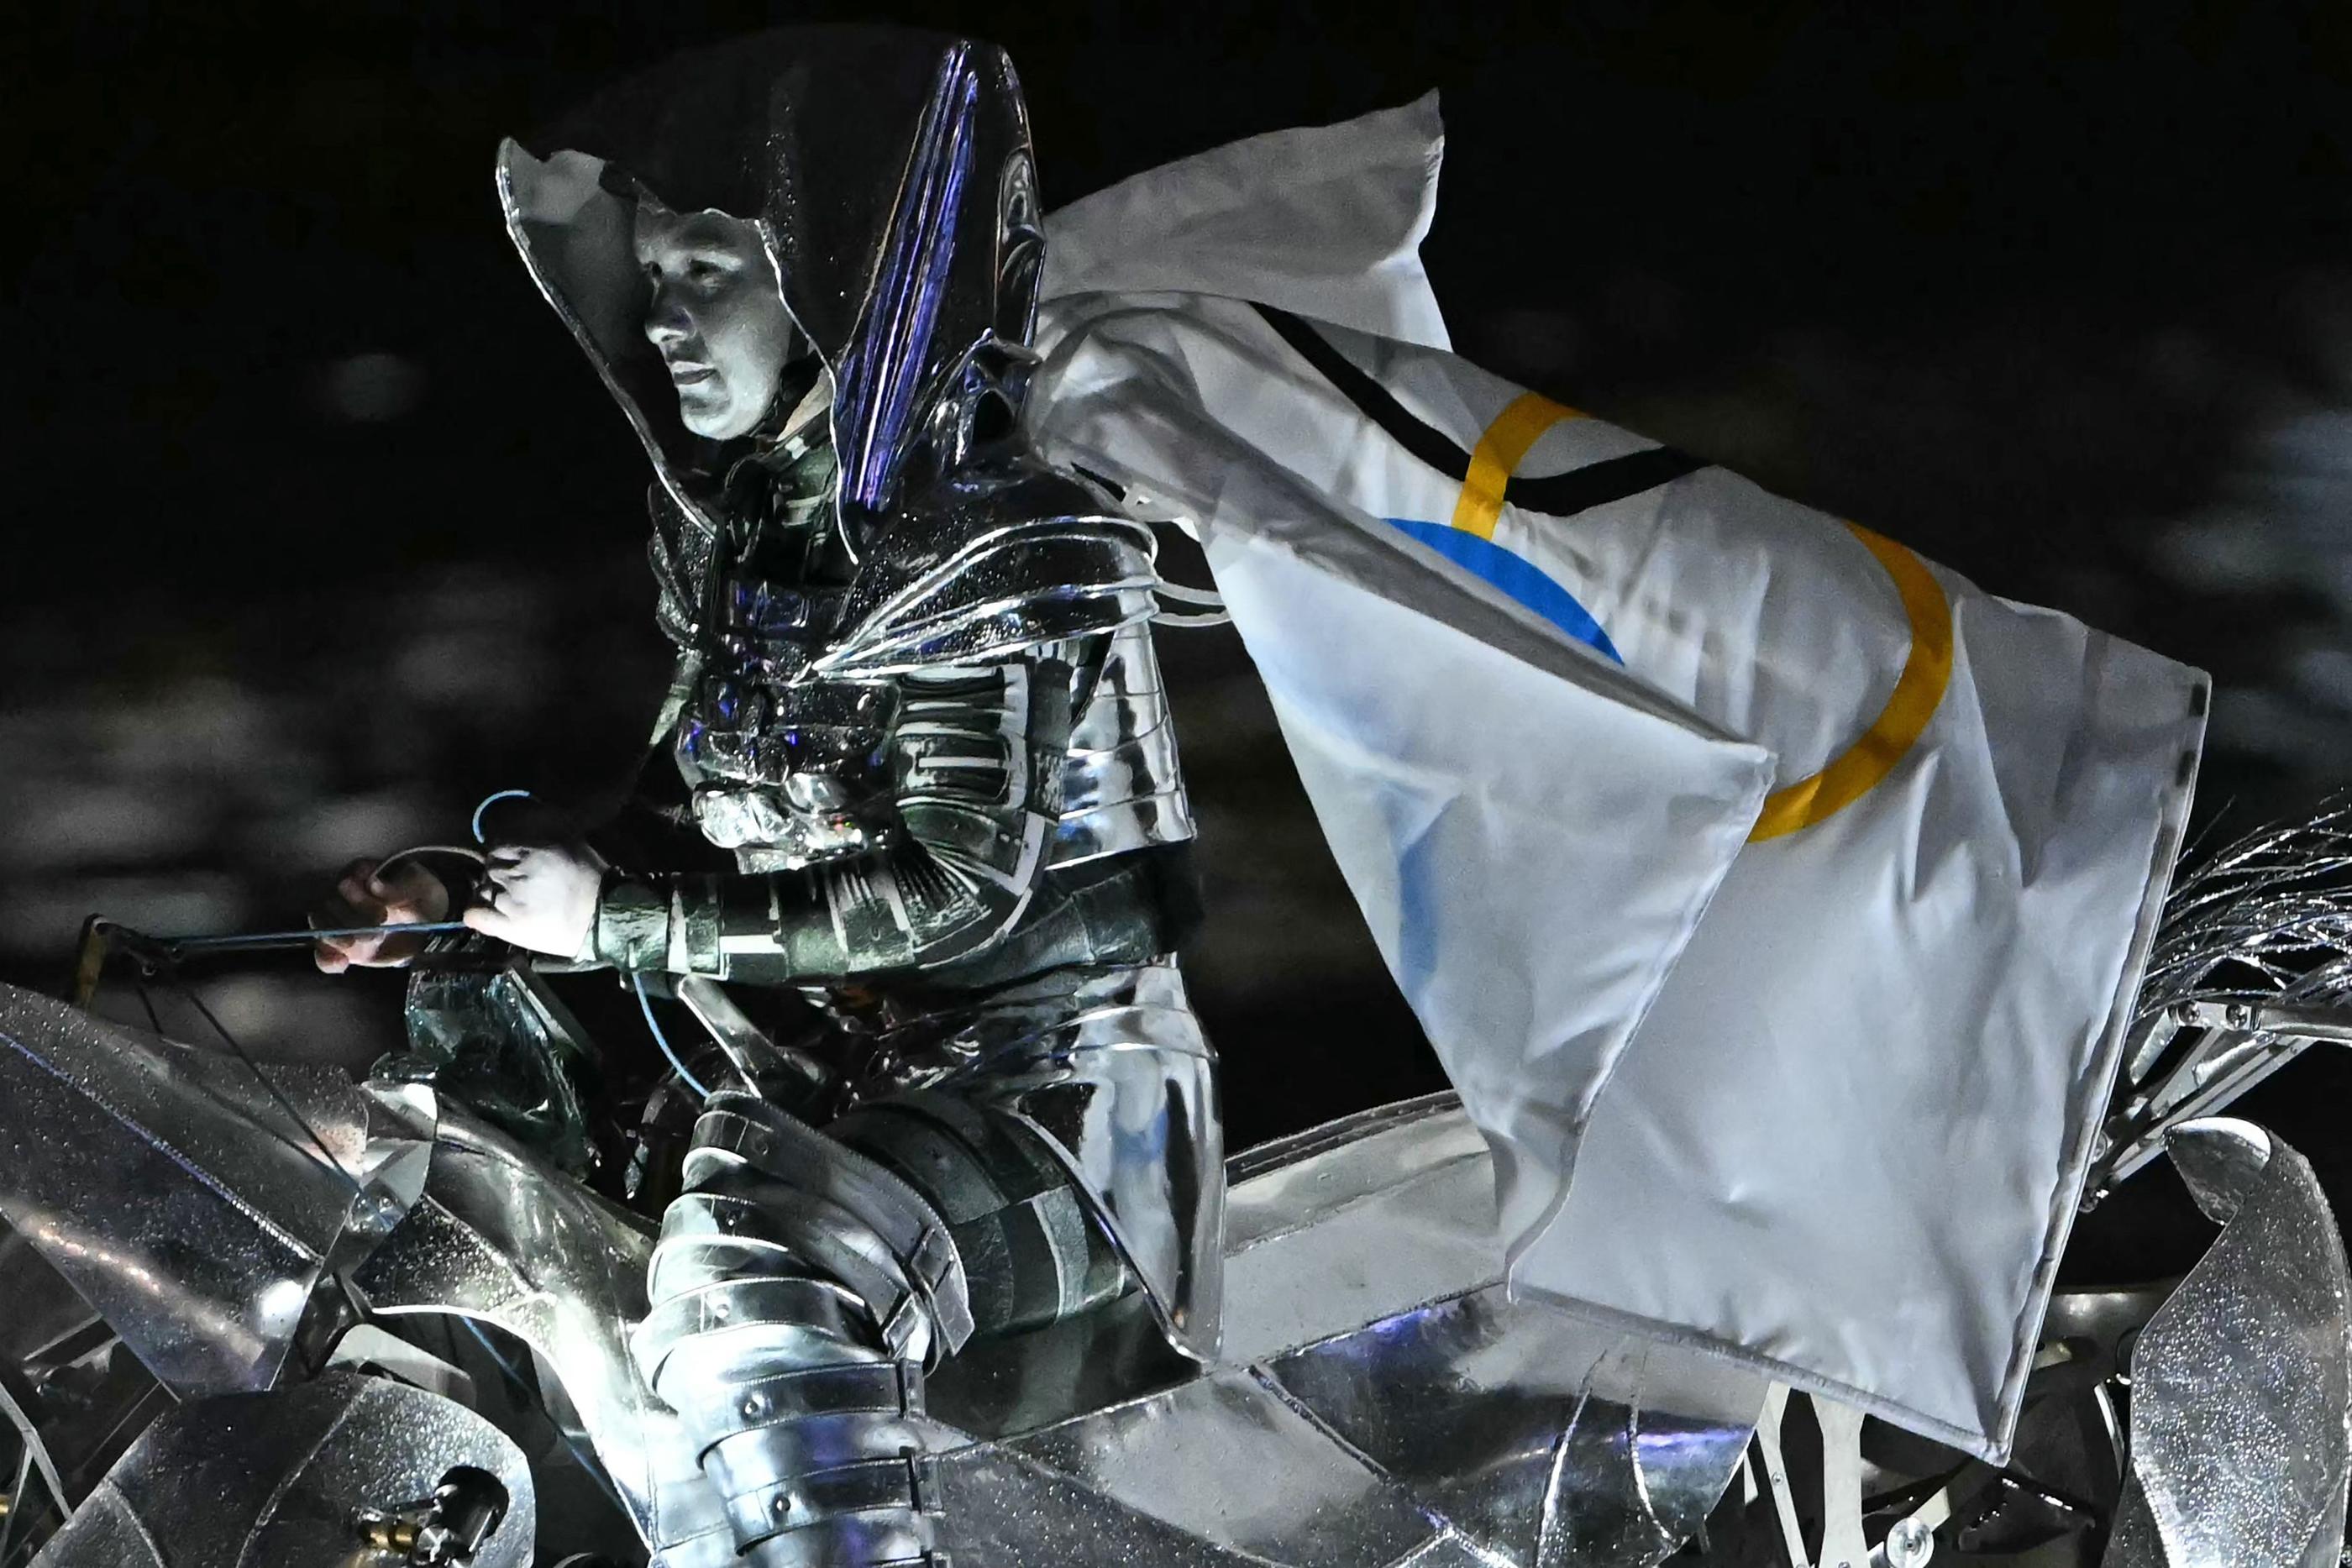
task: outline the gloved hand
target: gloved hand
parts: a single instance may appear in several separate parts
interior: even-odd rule
[[[476,904],[464,912],[462,918],[471,929],[527,949],[568,959],[584,956],[592,935],[606,862],[583,842],[533,846],[497,846],[490,850]]]

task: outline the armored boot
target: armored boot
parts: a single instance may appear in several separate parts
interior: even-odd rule
[[[668,1207],[647,1280],[651,1312],[633,1342],[642,1376],[693,1435],[703,1471],[722,1496],[740,1553],[762,1568],[842,1568],[938,1563],[923,1370],[968,1339],[973,1324],[962,1263],[944,1222],[915,1187],[879,1164],[748,1093],[712,1096],[684,1162],[685,1192]]]

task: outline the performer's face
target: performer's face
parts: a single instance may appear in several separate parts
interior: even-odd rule
[[[775,395],[791,345],[792,325],[759,233],[751,224],[712,211],[681,214],[645,200],[638,207],[634,236],[635,256],[652,289],[644,330],[669,369],[686,428],[704,437],[729,440],[755,428]]]

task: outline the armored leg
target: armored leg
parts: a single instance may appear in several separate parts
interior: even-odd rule
[[[652,1312],[635,1340],[639,1366],[656,1395],[679,1414],[699,1448],[701,1467],[725,1500],[740,1552],[767,1568],[910,1563],[936,1561],[935,1510],[929,1480],[922,1372],[971,1336],[1048,1322],[1124,1293],[1133,1280],[1062,1168],[1017,1121],[938,1093],[868,1107],[820,1134],[750,1094],[712,1098],[685,1162],[686,1191],[668,1207],[648,1281]]]
[[[967,1339],[972,1325],[962,1268],[945,1224],[923,1197],[889,1170],[748,1094],[712,1097],[685,1161],[686,1191],[668,1207],[649,1274],[650,1312],[633,1344],[641,1371],[656,1396],[677,1411],[698,1447],[700,1466],[723,1497],[740,1552],[766,1568],[924,1563],[934,1548],[922,1368]]]
[[[975,1333],[985,1336],[1040,1327],[1108,1302],[1130,1290],[1136,1281],[1066,1169],[1029,1129],[1011,1116],[943,1092],[914,1093],[858,1110],[831,1124],[827,1133],[897,1173],[925,1196],[947,1224],[965,1270]]]

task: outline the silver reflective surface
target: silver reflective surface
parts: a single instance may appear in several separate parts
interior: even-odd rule
[[[1744,1373],[1502,1298],[1490,1214],[1465,1222],[1465,1204],[1492,1183],[1480,1143],[1449,1098],[1371,1113],[1255,1154],[1236,1188],[1231,1307],[1263,1348],[1206,1369],[1160,1354],[1149,1320],[1095,1313],[1038,1333],[1070,1348],[1013,1363],[1025,1387],[1016,1423],[938,1458],[937,1480],[948,1549],[968,1561],[1042,1568],[1064,1563],[1496,1565],[1650,1568],[1689,1534],[1727,1482],[1763,1403],[1763,1386]],[[643,1312],[646,1234],[459,1113],[447,1115],[424,1197],[356,1278],[378,1312],[458,1311],[498,1323],[530,1342],[559,1373],[588,1433],[665,1565],[731,1561],[732,1541],[673,1416],[644,1392],[626,1359],[622,1331]],[[1332,1277],[1333,1236],[1362,1253],[1367,1218],[1400,1239],[1436,1237],[1466,1223],[1484,1233],[1408,1267]],[[1334,1298],[1353,1319],[1334,1332],[1302,1301]],[[963,1368],[952,1360],[938,1376],[943,1391]]]
[[[1109,1559],[1160,1566],[1236,1563],[1651,1568],[1687,1541],[1733,1476],[1764,1403],[1765,1385],[1746,1372],[1503,1298],[1485,1147],[1449,1096],[1369,1113],[1244,1157],[1232,1198],[1227,1313],[1263,1351],[1168,1386],[961,1449],[940,1461],[953,1547],[979,1561],[1044,1564]],[[1374,1261],[1452,1231],[1454,1245],[1383,1268]],[[1337,1333],[1325,1326],[1333,1310],[1356,1314]],[[1039,1354],[1027,1370],[1050,1381],[1050,1359]]]
[[[1032,1127],[1071,1173],[1137,1274],[1178,1345],[1204,1361],[1217,1354],[1223,1266],[1223,1148],[1214,1089],[1214,1059],[1171,959],[1130,967],[1065,969],[993,992],[980,1002],[930,1012],[904,1008],[878,1038],[896,1065],[875,1080],[870,1098],[921,1088],[940,1090],[1010,1113]]]
[[[636,1376],[627,1354],[627,1331],[646,1312],[645,1276],[653,1239],[642,1222],[604,1203],[525,1153],[499,1133],[454,1108],[445,1112],[424,1196],[352,1279],[373,1311],[385,1314],[449,1312],[491,1322],[528,1343],[562,1379],[563,1389],[644,1539],[676,1563],[727,1561],[733,1554],[718,1499],[703,1480],[692,1448],[673,1414],[653,1398]]]
[[[506,1512],[471,1560],[470,1568],[531,1568],[537,1504],[529,1466],[515,1445],[481,1417],[439,1396],[385,1379],[338,1372],[301,1385],[264,1393],[216,1396],[172,1409],[151,1427],[35,1561],[42,1568],[266,1568],[381,1563],[387,1558],[365,1550],[352,1521],[361,1509],[394,1509],[427,1499],[453,1468],[466,1465],[488,1472],[507,1493]]]
[[[952,1455],[941,1467],[941,1493],[958,1551],[982,1563],[1018,1563],[1023,1568],[1098,1568],[1105,1563],[1135,1564],[1150,1568],[1263,1568],[1264,1561],[1219,1547],[1207,1539],[1125,1505],[1082,1481],[991,1444]]]
[[[1715,1506],[1742,1458],[1764,1403],[1766,1385],[1752,1374],[1575,1320],[1538,1303],[1510,1303],[1499,1286],[1398,1315],[1272,1362],[1267,1375],[1351,1447],[1412,1490],[1418,1499],[1497,1561],[1643,1568],[1677,1550]]]
[[[922,1195],[889,1168],[747,1093],[721,1092],[708,1100],[682,1167],[687,1190],[668,1206],[646,1279],[651,1311],[632,1339],[639,1375],[677,1416],[707,1477],[721,1492],[739,1549],[781,1563],[805,1558],[894,1563],[927,1557],[934,1543],[927,1467],[917,1458],[933,1441],[923,1399],[922,1366],[962,1344],[973,1329],[962,1261],[945,1222]]]
[[[2201,1207],[2225,1225],[2220,1239],[2146,1326],[2132,1361],[2129,1479],[2106,1562],[2114,1568],[2204,1568],[2224,1564],[2335,1564],[2342,1544],[2352,1448],[2352,1291],[2342,1239],[2307,1161],[2251,1124],[2217,1119],[2178,1126],[2167,1138]]]
[[[279,1372],[320,1274],[354,1210],[354,1185],[409,1186],[421,1169],[400,1137],[371,1139],[372,1114],[381,1129],[387,1106],[371,1104],[338,1069],[271,1064],[266,1085],[245,1062],[101,1021],[32,991],[0,985],[0,1212],[107,1320],[159,1379],[181,1396],[268,1387]],[[396,1213],[397,1197],[379,1187],[363,1207],[361,1242]]]
[[[1223,1355],[1236,1362],[1257,1361],[1435,1301],[1465,1295],[1502,1281],[1505,1259],[1495,1224],[1491,1154],[1451,1092],[1367,1112],[1238,1155],[1227,1206]]]
[[[1752,1376],[1503,1296],[1485,1146],[1449,1098],[1435,1097],[1316,1130],[1237,1159],[1227,1236],[1228,1355],[1204,1370],[1160,1353],[1142,1302],[1041,1330],[1025,1347],[974,1346],[961,1410],[995,1414],[987,1437],[940,1456],[937,1479],[949,1547],[976,1563],[1130,1563],[1653,1567],[1690,1538],[1735,1473],[1766,1396]],[[2118,1568],[2335,1561],[2352,1456],[2347,1275],[2341,1245],[2306,1163],[2257,1128],[2204,1122],[2174,1133],[2174,1154],[2193,1193],[2227,1227],[2210,1254],[2150,1320],[2154,1291],[2061,1294],[2044,1336],[2103,1384],[2136,1325],[2130,1469],[2109,1552]],[[435,1122],[429,1095],[373,1085],[340,1095],[324,1079],[289,1089],[353,1174],[409,1211],[352,1277],[375,1311],[466,1312],[515,1332],[553,1368],[661,1563],[727,1563],[733,1542],[672,1416],[636,1381],[623,1336],[645,1311],[646,1229],[457,1110]],[[243,1105],[213,1061],[17,996],[7,997],[17,1100],[85,1116],[133,1156],[151,1155],[250,1228],[310,1225],[310,1247],[271,1254],[315,1270],[341,1220],[325,1168],[257,1133],[269,1106]],[[162,1424],[52,1549],[51,1563],[156,1561],[154,1521],[229,1494],[153,1479],[167,1444],[247,1451]],[[394,1476],[475,1453],[470,1417],[436,1400],[390,1423],[334,1418],[336,1441],[377,1447],[339,1464],[359,1476]],[[12,1193],[89,1168],[46,1141],[14,1168]],[[253,1332],[218,1308],[180,1332],[249,1345]],[[320,1401],[354,1381],[341,1373],[287,1394]],[[389,1479],[365,1483],[373,1506],[412,1501]],[[1837,1519],[1851,1526],[1855,1479],[1843,1469]],[[1078,1010],[1128,1030],[1126,1006]],[[271,1415],[272,1441],[313,1417]],[[1019,1046],[1034,1030],[968,1039]],[[1841,1427],[1831,1446],[1846,1465],[1854,1437]],[[137,1222],[89,1210],[127,1234]]]
[[[1350,1451],[1258,1369],[1219,1369],[1169,1391],[1005,1442],[1013,1451],[1130,1509],[1231,1552],[1304,1568],[1343,1568],[1396,1561],[1437,1531],[1412,1490]],[[1020,1561],[1017,1550],[999,1560]]]
[[[1691,1538],[1736,1472],[1767,1397],[1746,1373],[1504,1297],[1484,1142],[1444,1096],[1355,1116],[1241,1157],[1226,1228],[1227,1355],[1206,1368],[1169,1356],[1139,1299],[948,1363],[934,1400],[987,1434],[938,1457],[946,1546],[972,1563],[1299,1563],[1653,1568]],[[2174,1134],[2175,1158],[2223,1238],[2152,1320],[2156,1290],[2061,1294],[2044,1328],[2052,1375],[2105,1385],[2135,1329],[2131,1467],[2108,1552],[2117,1568],[2234,1563],[2332,1563],[2340,1543],[2352,1405],[2344,1255],[2307,1164],[2249,1124],[2200,1123]],[[430,1096],[373,1085],[340,1097],[321,1080],[299,1103],[355,1174],[409,1212],[352,1276],[374,1311],[465,1312],[518,1333],[553,1368],[661,1564],[725,1563],[734,1544],[672,1415],[646,1394],[625,1356],[625,1333],[644,1313],[647,1231],[458,1110],[435,1120]],[[252,1193],[251,1226],[313,1201],[312,1270],[334,1208],[299,1161],[280,1171],[248,1108],[178,1049],[94,1025],[84,1036],[49,1003],[12,999],[11,1054],[24,1082],[31,1040],[76,1084],[68,1113],[104,1080],[111,1135],[152,1153],[168,1125],[179,1178],[218,1199]],[[53,1547],[50,1563],[146,1562],[155,1519],[229,1495],[181,1483],[151,1496],[166,1424]],[[446,1466],[471,1451],[470,1417],[438,1401],[382,1440],[384,1463]],[[1854,1433],[1833,1432],[1840,1550],[1854,1547]],[[2093,1465],[2078,1476],[2035,1463],[2083,1496],[2113,1496]],[[16,1189],[58,1167],[65,1151],[46,1143]],[[965,1040],[1018,1046],[1035,1031],[1011,1027]],[[320,1399],[349,1379],[341,1373],[292,1392]],[[1964,1500],[1975,1466],[1953,1474],[1941,1497]],[[1124,1006],[1078,1010],[1126,1031]],[[1953,1505],[1932,1499],[1916,1515],[1931,1528]],[[233,1318],[186,1332],[246,1333]]]
[[[1062,810],[1049,858],[1054,864],[1067,864],[1151,845],[1187,841],[1194,836],[1193,820],[1182,780],[1164,684],[1149,629],[1139,624],[1124,626],[1112,636],[1101,674],[1071,737],[1062,783]]]
[[[2272,822],[2183,864],[2175,874],[2136,1005],[2130,1049],[2088,1187],[2095,1199],[2165,1151],[2167,1129],[2197,1118],[2214,1116],[2319,1040],[2342,1040],[2352,1017],[2352,803],[2339,796],[2305,818]]]

